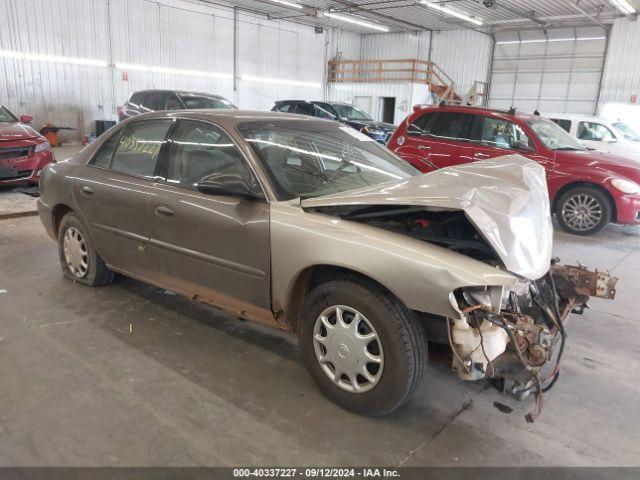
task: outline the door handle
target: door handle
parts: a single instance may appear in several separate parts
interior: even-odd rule
[[[487,158],[491,155],[485,153],[477,152],[478,153],[474,153],[474,157],[479,158]]]
[[[166,206],[157,206],[155,210],[157,214],[164,216],[173,216],[175,213],[172,209]]]
[[[430,150],[432,146],[420,145],[419,144],[418,149],[423,150]]]
[[[94,193],[93,189],[87,186],[83,186],[80,191],[81,191],[81,193],[86,195],[90,195]]]

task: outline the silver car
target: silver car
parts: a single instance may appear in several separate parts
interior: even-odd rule
[[[70,279],[91,286],[111,284],[116,272],[225,309],[237,316],[297,334],[304,364],[322,392],[343,407],[369,415],[382,415],[402,405],[419,384],[426,366],[429,341],[449,346],[451,367],[465,380],[492,378],[521,398],[532,392],[538,398],[555,381],[564,345],[563,319],[572,311],[581,311],[590,295],[613,298],[615,279],[577,267],[562,266],[551,259],[552,228],[544,172],[539,165],[516,155],[445,169],[423,175],[370,138],[345,125],[301,116],[268,112],[187,110],[139,115],[120,124],[72,159],[49,166],[42,174],[39,213],[46,230],[58,243],[61,268]]]

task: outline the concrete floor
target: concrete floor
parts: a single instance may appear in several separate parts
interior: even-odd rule
[[[526,424],[523,417],[531,408],[531,402],[520,403],[482,385],[459,382],[443,365],[431,364],[424,382],[408,405],[388,417],[373,420],[343,411],[320,394],[302,366],[295,341],[287,335],[237,321],[220,312],[125,278],[108,287],[91,289],[69,282],[60,273],[55,245],[43,232],[37,217],[0,221],[0,466],[11,465],[139,465],[405,465],[512,466],[537,465],[640,465],[640,387],[638,368],[640,337],[638,287],[640,276],[640,230],[611,227],[595,238],[582,238],[556,233],[556,253],[568,262],[578,260],[593,267],[610,269],[621,278],[616,301],[594,301],[584,316],[573,316],[568,328],[569,338],[560,382],[546,398],[544,412],[535,424]],[[507,415],[493,406],[495,400],[515,409]]]

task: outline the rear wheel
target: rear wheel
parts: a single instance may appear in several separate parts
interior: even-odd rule
[[[86,228],[83,223],[75,213],[69,212],[61,220],[58,234],[59,256],[62,269],[66,277],[89,286],[99,286],[111,283],[114,278],[114,273],[105,264],[95,250]]]
[[[556,214],[558,222],[563,229],[568,232],[579,235],[591,235],[596,233],[603,229],[609,222],[611,218],[612,210],[611,203],[605,194],[597,188],[591,187],[577,187],[569,190],[561,195],[556,204]]]
[[[337,280],[324,283],[314,289],[306,300],[299,330],[300,348],[305,365],[315,382],[328,397],[343,407],[367,415],[383,415],[397,408],[407,400],[420,381],[427,359],[427,344],[422,326],[409,310],[402,305],[393,296],[377,287],[357,280]]]

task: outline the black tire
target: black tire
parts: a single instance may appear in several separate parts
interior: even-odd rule
[[[106,285],[113,282],[115,274],[106,265],[93,246],[92,240],[88,234],[88,230],[84,224],[75,213],[69,212],[63,218],[60,223],[58,234],[58,242],[59,258],[62,270],[65,275],[72,280],[92,287]],[[64,249],[64,239],[67,231],[72,228],[79,232],[86,246],[86,258],[88,266],[84,275],[74,274],[66,259]]]
[[[597,188],[584,186],[572,188],[565,192],[557,199],[556,204],[555,212],[558,223],[562,229],[569,233],[585,236],[596,234],[600,231],[611,221],[612,215],[612,206],[610,201],[606,194]],[[570,216],[572,201],[574,206],[576,202],[587,197],[594,207],[597,203],[597,208],[601,213],[599,220],[594,225],[585,225],[581,226],[571,221]]]
[[[406,402],[421,380],[428,360],[426,337],[422,325],[411,312],[392,295],[373,284],[359,279],[341,279],[324,283],[315,288],[309,295],[304,304],[299,331],[299,341],[302,358],[311,376],[324,394],[342,407],[364,415],[377,416],[386,414],[396,409]],[[378,334],[384,354],[384,365],[378,381],[371,389],[363,393],[348,392],[334,383],[321,367],[314,348],[314,326],[321,313],[334,305],[343,305],[354,309],[366,317]]]

